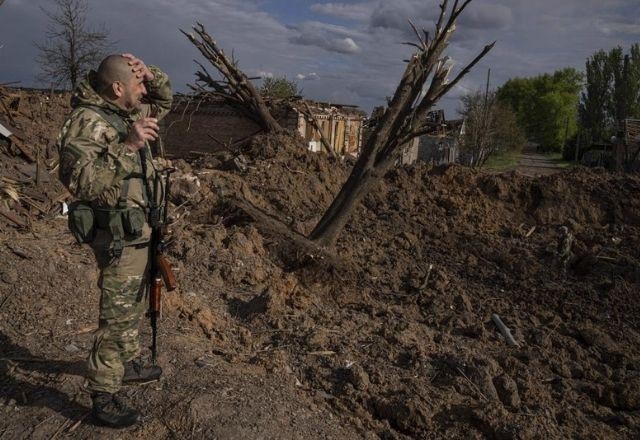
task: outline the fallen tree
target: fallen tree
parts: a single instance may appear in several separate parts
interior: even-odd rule
[[[405,43],[417,49],[412,55],[393,97],[372,134],[368,138],[349,177],[309,236],[304,248],[313,249],[317,255],[321,248],[332,247],[355,209],[377,181],[383,177],[396,163],[404,147],[415,138],[433,131],[433,124],[428,117],[430,109],[467,74],[494,46],[495,42],[488,45],[450,81],[449,76],[453,67],[449,57],[443,55],[456,28],[456,21],[472,0],[455,0],[450,8],[448,0],[443,0],[440,6],[440,12],[433,36],[425,30],[420,31],[409,21],[418,41]],[[255,120],[259,120],[266,131],[281,133],[285,131],[271,115],[265,103],[248,78],[218,47],[213,39],[207,34],[202,25],[198,24],[194,29],[200,39],[182,31],[227,80],[225,81],[214,80],[199,62],[202,71],[196,72],[200,82],[213,89],[212,93],[222,97],[242,109]],[[258,222],[264,219],[246,206],[236,204],[239,209]],[[284,237],[279,228],[269,227],[271,231]],[[325,138],[323,142],[325,149],[330,150]],[[301,236],[294,241],[301,241]]]
[[[450,81],[449,77],[452,67],[448,57],[442,55],[455,29],[457,19],[472,0],[466,0],[460,5],[458,0],[453,3],[453,7],[449,11],[448,0],[444,0],[440,5],[440,13],[432,39],[425,29],[420,33],[416,27],[410,23],[418,39],[418,43],[406,43],[418,49],[409,60],[403,76],[378,126],[368,139],[349,177],[310,235],[310,239],[323,246],[333,246],[342,230],[356,207],[377,181],[382,178],[396,162],[404,146],[415,137],[428,133],[431,129],[427,116],[430,109],[476,65],[491,49],[495,43],[486,46],[477,57],[462,69],[454,79]],[[423,90],[430,78],[430,84],[423,95]]]
[[[267,133],[280,133],[286,131],[271,114],[262,96],[254,86],[248,76],[237,66],[237,62],[233,59],[229,59],[213,38],[208,34],[202,24],[198,23],[193,28],[195,34],[180,30],[198,49],[205,58],[215,67],[223,79],[215,79],[207,70],[202,63],[195,61],[201,69],[196,72],[196,84],[189,86],[195,91],[222,98],[230,105],[239,110],[263,128]]]

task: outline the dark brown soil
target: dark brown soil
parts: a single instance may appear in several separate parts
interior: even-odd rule
[[[260,138],[239,152],[216,153],[191,164],[176,161],[174,225],[176,240],[169,253],[179,269],[179,292],[166,295],[160,335],[161,361],[166,373],[162,382],[126,390],[130,397],[147,414],[146,424],[125,431],[132,438],[512,438],[639,438],[640,422],[640,176],[579,169],[539,178],[512,174],[488,175],[460,167],[432,168],[421,166],[394,169],[368,196],[340,237],[336,251],[340,265],[331,269],[293,254],[280,236],[260,233],[261,225],[227,208],[225,195],[240,196],[303,234],[309,232],[347,175],[350,165],[308,152],[288,138]],[[83,388],[83,364],[96,323],[98,294],[93,260],[87,250],[74,244],[63,217],[34,222],[32,231],[18,231],[0,219],[0,415],[0,438],[121,437],[123,433],[94,426],[88,414],[89,400]],[[557,254],[561,226],[567,226],[576,238],[566,273]],[[521,346],[509,348],[490,318],[497,312]]]

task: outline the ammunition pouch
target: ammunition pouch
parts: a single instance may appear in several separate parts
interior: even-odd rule
[[[118,208],[108,209],[95,208],[96,220],[98,228],[108,231],[112,235],[113,239],[133,239],[141,237],[146,219],[145,212],[140,208],[131,207],[122,209]]]
[[[143,193],[145,204],[149,205],[150,196],[146,168],[146,161],[143,148],[140,152],[141,174],[133,174],[122,180],[119,199],[115,208],[97,208],[86,202],[77,202],[79,207],[74,210],[70,209],[69,218],[69,227],[78,241],[82,243],[90,243],[95,237],[96,229],[106,230],[111,235],[111,244],[109,250],[113,264],[118,264],[123,251],[125,241],[142,237],[144,226],[147,220],[147,212],[141,207],[127,207],[130,178],[139,178],[143,180],[146,189]],[[129,126],[117,113],[99,106],[82,105],[98,114],[118,132],[121,141],[125,138],[129,130]],[[149,224],[156,224],[160,217],[152,208],[149,213]],[[73,210],[77,212],[72,215]]]
[[[111,208],[107,209],[101,208],[96,208],[95,213],[96,223],[98,228],[106,231],[111,235],[111,244],[109,250],[113,262],[117,263],[122,255],[125,239],[133,239],[141,237],[146,219],[145,213],[143,209],[135,207],[129,207],[125,208]]]
[[[93,209],[89,203],[84,201],[77,201],[69,204],[68,217],[68,226],[74,237],[78,243],[90,243],[95,239],[96,233],[96,226],[95,217]]]

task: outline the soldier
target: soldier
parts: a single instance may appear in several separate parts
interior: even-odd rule
[[[117,393],[123,383],[158,380],[163,370],[157,366],[145,366],[138,360],[139,352],[138,324],[146,306],[146,277],[148,272],[150,229],[148,214],[149,200],[158,194],[151,194],[155,168],[148,142],[158,138],[158,120],[168,113],[172,100],[172,89],[167,75],[154,66],[148,66],[131,54],[109,55],[101,63],[97,72],[91,71],[75,91],[71,100],[73,110],[62,127],[58,140],[60,159],[59,178],[78,201],[70,206],[69,227],[80,242],[90,242],[100,271],[99,286],[101,290],[99,324],[88,361],[88,387],[92,395],[93,415],[99,423],[114,427],[130,426],[139,420],[139,413],[124,403]]]

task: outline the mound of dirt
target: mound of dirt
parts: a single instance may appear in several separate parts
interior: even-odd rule
[[[640,271],[637,249],[640,222],[639,183],[638,176],[614,175],[597,170],[578,169],[553,176],[531,178],[514,173],[490,175],[455,166],[436,168],[420,166],[394,169],[365,200],[339,240],[336,253],[349,264],[336,277],[309,266],[286,274],[295,289],[282,288],[282,276],[287,270],[269,249],[276,237],[261,237],[250,225],[217,227],[227,235],[197,242],[215,255],[226,255],[216,250],[241,232],[259,252],[247,243],[240,272],[243,286],[257,285],[252,299],[243,303],[244,314],[240,314],[254,334],[277,329],[269,338],[259,337],[253,343],[288,347],[290,365],[309,387],[323,394],[336,410],[347,413],[370,432],[421,437],[434,431],[447,436],[533,437],[542,434],[552,437],[612,435],[618,431],[638,432],[638,419],[631,415],[633,404],[627,397],[612,398],[614,388],[623,387],[616,395],[630,396],[638,373],[639,347],[637,291]],[[329,159],[280,142],[280,148],[268,157],[254,156],[245,172],[209,171],[200,182],[211,190],[211,204],[205,199],[191,214],[200,226],[221,194],[235,191],[304,234],[309,232],[345,178],[350,164],[329,164]],[[510,350],[489,318],[493,312],[503,316],[522,347]],[[575,238],[568,272],[564,272],[558,251],[564,225]],[[225,269],[227,256],[217,263],[224,286],[238,285],[238,278]],[[256,253],[273,266],[268,270],[251,260]],[[185,277],[204,266],[198,257],[195,265],[185,267]],[[224,211],[217,211],[216,219],[224,224]],[[263,360],[266,369],[279,359]]]
[[[305,252],[281,243],[286,239],[227,203],[230,195],[242,199],[300,234],[308,234],[348,175],[352,163],[305,151],[296,138],[262,136],[240,149],[202,157],[194,162],[176,161],[172,217],[175,240],[169,251],[178,269],[179,292],[166,295],[160,337],[161,360],[166,378],[158,384],[125,391],[133,402],[144,406],[150,420],[127,433],[135,437],[316,438],[635,438],[640,436],[640,252],[640,177],[578,168],[538,179],[514,173],[486,174],[455,166],[433,168],[425,165],[395,168],[368,195],[338,239],[332,268],[303,259]],[[61,217],[35,223],[30,234],[10,228],[0,236],[0,334],[1,344],[0,430],[12,437],[71,435],[83,437],[117,434],[94,426],[85,415],[89,404],[82,383],[82,359],[90,345],[98,299],[92,255],[74,243]],[[490,318],[496,312],[511,330],[520,347],[509,347]]]

